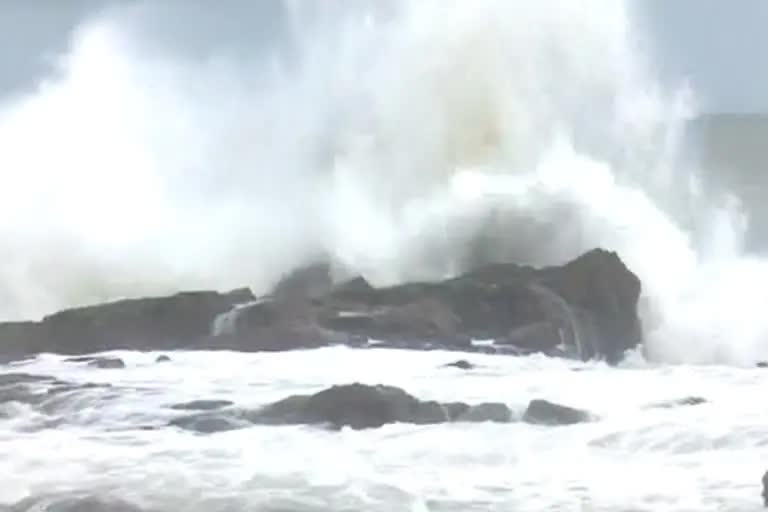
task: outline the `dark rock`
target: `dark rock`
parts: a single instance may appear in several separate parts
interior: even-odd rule
[[[768,368],[768,362],[764,361],[762,361],[757,363],[756,362],[756,367],[761,368]]]
[[[25,499],[15,504],[10,508],[10,512],[29,512],[34,511],[57,512],[142,512],[142,509],[130,503],[120,499],[106,498],[86,495],[82,496],[61,496],[33,497]]]
[[[690,396],[684,398],[673,400],[656,403],[648,406],[654,408],[670,408],[682,406],[691,406],[703,404],[708,402],[705,398],[701,397],[694,396]]]
[[[421,401],[399,388],[381,385],[371,386],[357,383],[332,387],[311,395],[294,395],[256,410],[224,409],[214,413],[208,412],[179,417],[171,421],[171,425],[201,433],[211,433],[243,428],[254,425],[316,425],[339,429],[345,427],[356,429],[376,428],[393,423],[406,423],[420,425],[428,425],[454,421],[463,422],[509,422],[513,420],[509,407],[500,403],[484,403],[473,406],[460,402],[442,403],[435,401]]]
[[[468,411],[470,407],[468,404],[461,402],[451,402],[442,404],[447,417],[449,421],[456,421],[464,414]]]
[[[165,297],[130,299],[97,305],[66,310],[46,317],[40,322],[21,322],[0,324],[0,353],[17,352],[28,354],[43,352],[52,352],[66,354],[84,354],[119,349],[146,350],[169,350],[177,348],[196,348],[209,337],[212,322],[216,316],[229,310],[237,303],[254,297],[249,291],[236,290],[227,294],[212,292],[185,292]]]
[[[419,401],[410,413],[410,417],[405,420],[400,421],[404,423],[411,423],[419,425],[425,425],[441,423],[449,421],[449,418],[445,409],[439,402],[433,401],[427,401],[425,402]]]
[[[523,421],[528,423],[546,425],[568,425],[591,421],[592,417],[587,411],[571,408],[543,400],[532,400],[529,404],[523,416]]]
[[[195,432],[207,434],[230,431],[248,427],[252,424],[244,419],[236,415],[230,414],[229,415],[214,413],[203,413],[176,418],[170,421],[170,425]]]
[[[445,417],[441,410],[438,418],[434,406],[426,405],[401,389],[382,385],[372,386],[357,384],[335,386],[306,397],[294,396],[267,407],[261,411],[260,418],[268,422],[302,424],[327,424],[337,428],[348,426],[354,429],[377,428],[386,424],[399,422],[412,423],[420,423],[445,421]]]
[[[54,395],[94,388],[109,388],[110,384],[101,384],[89,383],[81,384],[61,381],[53,377],[20,373],[11,373],[7,374],[0,374],[0,403],[17,402],[32,405],[39,405]]]
[[[0,387],[0,403],[17,402],[32,405],[38,404],[44,400],[46,396],[45,393],[34,389],[24,384],[14,384]]]
[[[354,429],[376,428],[390,423],[433,424],[455,421],[477,422],[486,421],[507,422],[511,421],[510,411],[504,404],[494,403],[487,403],[474,406],[458,402],[444,404],[434,401],[421,401],[399,388],[381,385],[373,386],[358,384],[352,384],[331,387],[313,395],[299,395],[290,397],[265,407],[251,415],[249,419],[256,423],[279,424],[325,424],[335,428],[348,426]]]
[[[226,400],[195,400],[189,402],[181,403],[170,406],[171,409],[178,410],[197,410],[206,411],[219,409],[233,405],[233,402]]]
[[[80,356],[78,357],[73,357],[67,358],[63,361],[65,362],[74,363],[89,363],[98,360],[99,358],[95,356]]]
[[[560,267],[556,267],[540,272],[539,282],[560,296],[580,318],[575,319],[590,328],[581,335],[590,339],[583,339],[581,343],[590,346],[583,349],[582,359],[588,359],[592,357],[604,357],[610,362],[616,362],[622,359],[626,351],[639,345],[642,340],[642,328],[636,311],[641,289],[641,283],[638,277],[627,268],[616,253],[595,249]]]
[[[44,382],[51,382],[56,381],[55,377],[50,376],[38,375],[23,373],[6,373],[4,374],[0,374],[0,386],[3,386],[19,384],[37,383]]]
[[[7,322],[5,323],[0,323],[0,354],[2,354],[4,359],[17,359],[33,353],[45,352],[40,345],[40,340],[46,338],[41,323],[35,322]],[[52,351],[50,346],[48,351]]]
[[[763,474],[762,481],[762,492],[761,494],[763,498],[765,508],[766,507],[768,507],[768,471],[767,471]]]
[[[563,341],[560,334],[560,329],[553,323],[548,320],[543,322],[537,322],[511,329],[507,334],[497,340],[497,344],[514,346],[524,350],[534,350],[546,347],[550,349],[554,348]]]
[[[315,314],[311,302],[299,299],[263,299],[239,307],[233,312],[235,316],[231,321],[231,327],[233,332],[217,336],[209,343],[223,349],[258,351],[277,351],[316,348],[346,341],[348,337],[322,327],[315,322]]]
[[[85,354],[117,349],[149,350],[208,349],[271,351],[312,348],[341,343],[364,348],[372,339],[385,346],[419,349],[443,349],[517,354],[535,352],[584,359],[600,358],[613,363],[641,342],[642,335],[637,315],[640,281],[613,252],[595,249],[560,267],[535,268],[505,263],[493,263],[444,281],[375,288],[361,276],[334,286],[327,263],[302,268],[281,280],[270,295],[257,301],[246,288],[223,294],[212,292],[188,292],[160,298],[135,299],[64,311],[50,316],[39,323],[0,323],[0,354],[47,351],[70,354]],[[471,339],[495,340],[492,346],[475,347]]]
[[[165,355],[161,355],[156,358],[155,362],[158,363],[171,362],[171,358],[169,356]]]
[[[449,363],[445,364],[444,367],[453,367],[464,370],[469,370],[475,368],[473,364],[467,361],[462,359],[463,360],[459,360]]]
[[[77,391],[96,389],[107,389],[112,387],[112,385],[108,383],[85,383],[81,384],[73,383],[59,383],[48,389],[47,394],[50,395],[66,393]]]
[[[501,403],[484,403],[468,407],[463,413],[459,414],[455,421],[464,422],[493,422],[508,423],[512,421],[512,417],[511,412],[505,404]]]
[[[123,360],[119,358],[96,358],[88,363],[88,367],[89,366],[102,369],[121,369],[126,367],[126,366]]]

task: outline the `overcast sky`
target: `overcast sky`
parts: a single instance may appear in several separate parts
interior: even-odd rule
[[[763,53],[768,46],[768,0],[636,0],[651,33],[656,62],[668,80],[689,80],[709,111],[768,111],[768,60]],[[50,70],[50,58],[62,50],[72,29],[88,12],[101,7],[106,3],[131,2],[135,0],[1,0],[0,5],[0,95],[29,87]],[[278,3],[265,0],[224,0],[215,3],[211,0],[184,0],[189,9],[206,10],[208,14],[195,18],[204,22],[214,15],[219,29],[223,24],[227,38],[252,37],[259,32],[251,24],[262,22],[266,28],[271,24],[266,18],[278,16],[278,9],[269,9]],[[195,38],[182,39],[183,44],[195,46]],[[256,15],[257,11],[271,11],[271,16]],[[157,23],[173,21],[159,16]],[[158,2],[152,6],[164,5]],[[243,16],[250,11],[251,16]]]

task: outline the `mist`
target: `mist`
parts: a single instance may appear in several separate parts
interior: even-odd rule
[[[31,319],[61,308],[126,297],[201,288],[222,290],[246,285],[262,293],[292,268],[324,257],[379,284],[444,277],[488,261],[514,261],[539,265],[561,263],[596,245],[615,250],[644,281],[645,354],[650,360],[742,362],[760,353],[760,340],[767,331],[757,311],[765,299],[752,283],[755,276],[768,277],[763,261],[747,259],[740,250],[748,220],[727,190],[706,190],[682,142],[685,122],[697,113],[697,91],[661,80],[630,3],[598,1],[588,10],[575,5],[487,0],[475,4],[427,0],[420,2],[331,2],[326,4],[229,2],[213,11],[201,3],[114,2],[86,12],[45,80],[0,104],[0,305],[0,317]]]

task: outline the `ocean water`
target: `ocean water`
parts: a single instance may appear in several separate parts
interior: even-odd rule
[[[126,361],[126,369],[98,370],[48,354],[0,369],[46,375],[77,383],[110,383],[112,388],[92,388],[58,396],[52,404],[33,407],[11,402],[0,405],[0,504],[8,506],[28,498],[87,496],[128,501],[143,510],[164,511],[497,511],[745,511],[761,509],[760,486],[768,444],[767,413],[759,403],[766,377],[765,370],[723,366],[651,365],[634,355],[618,368],[539,356],[521,357],[471,355],[478,368],[471,371],[439,367],[457,358],[457,353],[325,348],[317,350],[264,354],[217,352],[179,352],[170,354],[173,362],[157,364],[153,353],[115,352]],[[172,404],[197,399],[225,399],[245,407],[256,407],[295,393],[306,393],[349,382],[394,384],[422,399],[505,402],[520,415],[530,399],[541,398],[592,411],[600,420],[573,426],[547,427],[521,423],[499,424],[390,425],[375,430],[333,432],[310,426],[260,426],[203,436],[168,426],[146,431],[142,427],[162,425],[182,412],[168,408]],[[701,405],[656,408],[651,405],[697,395],[708,401]]]
[[[764,469],[768,414],[759,402],[766,376],[753,362],[768,359],[768,268],[762,187],[764,119],[712,118],[698,126],[697,91],[660,80],[638,12],[639,1],[593,0],[589,5],[551,0],[423,0],[295,2],[238,0],[192,9],[186,1],[107,2],[84,15],[57,54],[21,56],[23,62],[45,61],[52,71],[19,93],[0,99],[0,320],[34,319],[66,307],[186,290],[251,287],[258,296],[290,271],[323,256],[378,285],[450,276],[489,261],[558,265],[596,246],[617,252],[644,284],[639,311],[645,335],[644,349],[618,368],[535,356],[520,358],[472,355],[479,368],[468,373],[438,366],[461,356],[448,353],[332,348],[276,354],[174,353],[171,363],[157,365],[151,353],[120,353],[128,368],[101,371],[48,354],[0,370],[50,375],[66,381],[113,384],[72,391],[35,406],[11,401],[0,405],[0,504],[16,512],[45,510],[43,501],[88,496],[132,502],[143,511],[332,511],[744,511],[760,509],[759,482]],[[168,405],[193,399],[222,398],[252,408],[289,395],[352,381],[398,385],[422,399],[506,402],[519,413],[533,397],[591,410],[602,419],[594,423],[554,428],[515,424],[393,425],[366,432],[329,432],[309,427],[260,427],[203,436],[164,426],[176,413]],[[709,402],[691,407],[647,408],[651,403],[700,395]],[[25,19],[45,21],[57,11],[32,6]],[[95,512],[83,504],[59,512]]]

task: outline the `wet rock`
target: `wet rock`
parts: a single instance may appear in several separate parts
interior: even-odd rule
[[[44,392],[31,388],[27,385],[23,384],[14,384],[0,387],[0,404],[12,402],[24,403],[25,404],[34,405],[38,404],[44,400],[46,396]]]
[[[199,433],[209,434],[234,430],[245,428],[253,424],[244,419],[237,413],[224,414],[212,413],[201,413],[172,419],[169,424],[173,426]]]
[[[219,409],[233,405],[233,402],[226,400],[195,400],[189,402],[181,403],[170,406],[171,409],[178,410],[194,410],[207,411]]]
[[[161,355],[156,358],[155,362],[158,363],[171,362],[171,358],[169,356],[165,355]]]
[[[548,425],[569,425],[591,421],[592,416],[586,411],[561,405],[544,400],[532,400],[529,404],[523,416],[523,421],[531,424]]]
[[[381,385],[371,386],[356,383],[347,385],[334,386],[313,395],[305,396],[295,396],[271,405],[262,410],[256,420],[272,423],[299,424],[327,424],[336,428],[348,426],[354,429],[376,428],[391,423],[401,422],[410,423],[424,423],[445,421],[444,414],[439,406],[425,404],[399,388]]]
[[[82,384],[61,381],[53,377],[18,373],[0,374],[0,403],[17,402],[37,406],[43,406],[55,395],[95,388],[110,388],[109,384],[86,383]]]
[[[312,348],[336,344],[369,346],[364,340],[378,340],[381,345],[423,350],[440,349],[502,353],[540,352],[584,359],[600,358],[612,363],[620,360],[628,349],[636,347],[643,339],[637,312],[640,282],[614,252],[595,249],[561,266],[535,268],[508,263],[491,263],[446,280],[376,288],[360,276],[334,286],[327,264],[313,265],[286,276],[269,295],[258,300],[245,288],[224,294],[213,292],[186,292],[166,297],[134,299],[63,311],[44,318],[42,322],[0,323],[0,354],[51,352],[81,355],[119,349],[145,350],[210,349],[254,351],[274,351]],[[471,339],[495,340],[493,345],[480,348],[473,346]],[[216,318],[225,322],[227,329],[213,331]]]
[[[119,358],[96,358],[89,362],[88,366],[97,368],[102,369],[121,369],[126,367],[126,366],[123,360]]]
[[[455,421],[464,422],[490,422],[507,423],[511,421],[512,417],[510,409],[504,403],[481,403],[481,404],[470,406],[463,412],[459,414]]]
[[[79,391],[97,389],[108,389],[112,387],[112,385],[108,383],[85,383],[81,384],[77,383],[65,383],[58,383],[54,386],[48,389],[47,394],[50,395]]]
[[[761,495],[763,499],[764,505],[764,506],[768,508],[768,471],[767,471],[763,474],[762,481],[762,491]]]
[[[452,367],[464,370],[474,369],[475,365],[466,360],[459,360],[446,364],[442,367]]]
[[[449,421],[455,421],[465,413],[469,410],[470,406],[468,404],[461,402],[450,402],[442,404],[443,409],[446,413],[446,415]]]
[[[119,349],[142,350],[171,350],[177,348],[197,348],[208,338],[213,320],[216,316],[231,309],[235,304],[255,298],[249,290],[241,289],[226,293],[207,291],[195,291],[178,293],[170,296],[130,299],[66,310],[47,316],[40,322],[0,323],[0,353],[12,353],[32,354],[42,352],[51,352],[65,354],[86,354]]]
[[[510,345],[523,350],[539,350],[550,351],[556,349],[559,344],[563,341],[561,338],[561,330],[556,323],[549,321],[536,322],[511,329],[507,334],[499,338],[496,343],[502,345]]]
[[[703,404],[708,402],[705,398],[696,396],[683,397],[684,398],[655,403],[650,405],[649,407],[654,408],[670,408],[684,406],[691,406]]]
[[[256,410],[226,409],[215,412],[206,412],[175,418],[169,425],[201,433],[213,433],[248,427],[252,425],[316,425],[339,429],[345,427],[356,429],[376,428],[393,423],[408,423],[418,425],[428,425],[454,421],[459,422],[512,422],[512,414],[508,407],[501,403],[484,403],[472,406],[461,402],[443,403],[435,401],[421,401],[399,388],[381,385],[374,386],[355,383],[335,386],[311,395],[294,395]]]
[[[5,386],[19,384],[24,384],[46,382],[52,382],[56,381],[56,377],[23,373],[6,373],[4,374],[0,374],[0,386]]]
[[[489,403],[472,406],[459,402],[445,404],[434,401],[421,401],[399,388],[381,385],[372,386],[355,383],[347,385],[334,386],[313,395],[296,395],[267,406],[251,415],[249,419],[256,423],[279,424],[325,424],[334,428],[349,427],[355,429],[375,428],[392,423],[407,423],[424,425],[455,421],[479,422],[484,421],[510,422],[510,410],[503,404]]]
[[[121,499],[87,496],[53,497],[36,497],[28,498],[17,503],[10,508],[10,512],[142,512],[141,508]]]
[[[89,363],[98,359],[98,357],[94,356],[77,356],[79,357],[73,357],[67,358],[63,361],[65,362],[74,363]]]

